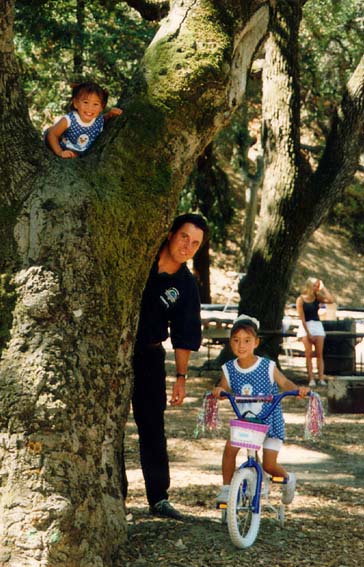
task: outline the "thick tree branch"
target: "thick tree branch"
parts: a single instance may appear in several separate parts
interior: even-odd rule
[[[22,90],[19,78],[19,71],[14,53],[13,40],[13,9],[14,1],[0,0],[0,130],[1,143],[0,148],[0,202],[5,206],[13,206],[22,201],[29,191],[37,171],[42,154],[38,137],[30,121],[24,94]]]
[[[321,154],[324,148],[324,146],[314,146],[307,144],[301,144],[300,146],[301,150],[303,150],[313,154],[317,155]],[[357,164],[356,169],[356,171],[363,172],[364,172],[364,166]]]
[[[351,181],[358,166],[360,154],[363,150],[364,120],[364,56],[363,56],[348,83],[340,105],[333,118],[333,124],[327,140],[326,146],[318,167],[312,179],[312,199],[321,206],[322,213],[315,218],[316,224],[320,222],[325,213],[324,209],[335,199],[339,198],[343,190]]]
[[[171,164],[172,172],[177,175],[172,182],[176,197],[196,157],[213,138],[218,130],[228,122],[244,96],[246,80],[254,51],[265,36],[269,21],[269,4],[262,1],[246,2],[186,0],[173,2],[168,18],[162,21],[161,27],[145,54],[138,84],[144,86],[126,110],[128,117],[128,136],[134,137],[139,128],[133,121],[140,122],[139,102],[143,101],[143,112],[156,126],[151,128],[156,138],[161,133],[163,137],[152,146],[156,156],[164,156],[164,162]],[[137,139],[135,147],[145,146],[147,142]]]

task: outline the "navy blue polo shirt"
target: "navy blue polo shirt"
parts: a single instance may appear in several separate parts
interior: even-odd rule
[[[201,343],[201,325],[199,293],[195,279],[185,264],[174,274],[158,273],[158,260],[153,265],[143,293],[137,337],[137,342],[142,345],[162,342],[168,338],[170,329],[171,342],[174,349],[178,348],[197,351]]]

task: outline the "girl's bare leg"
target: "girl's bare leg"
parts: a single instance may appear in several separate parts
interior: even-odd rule
[[[312,355],[312,344],[310,340],[309,340],[307,336],[301,338],[305,349],[306,365],[308,376],[309,381],[313,380],[313,376]]]
[[[277,462],[278,452],[271,449],[263,449],[263,468],[265,472],[273,476],[280,476],[288,478],[288,474],[284,467]]]
[[[229,485],[235,471],[236,465],[236,456],[240,448],[232,446],[229,440],[225,444],[223,455],[222,465],[223,485]]]
[[[324,380],[324,366],[323,353],[324,341],[324,337],[318,336],[317,336],[314,341],[316,357],[316,360],[318,375],[319,380]]]

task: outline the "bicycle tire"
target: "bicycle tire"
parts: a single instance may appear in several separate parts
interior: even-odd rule
[[[255,470],[251,468],[243,468],[237,470],[234,474],[230,487],[227,511],[227,521],[229,534],[232,542],[236,547],[241,549],[250,547],[255,541],[259,531],[261,515],[261,512],[256,513],[252,511],[252,501],[255,493],[257,480],[257,474]]]

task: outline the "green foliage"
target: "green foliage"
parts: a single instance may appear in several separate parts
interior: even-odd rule
[[[67,107],[70,99],[70,83],[87,78],[93,79],[109,89],[111,96],[110,103],[115,104],[131,77],[148,44],[155,33],[155,25],[146,22],[124,4],[114,2],[106,4],[98,1],[80,3],[75,0],[19,0],[16,4],[15,27],[15,43],[18,57],[20,61],[26,95],[29,100],[30,114],[36,127],[41,128],[52,123],[57,115],[63,114]]]
[[[248,158],[248,152],[251,146],[256,142],[256,138],[251,136],[248,126],[250,120],[255,120],[260,111],[259,100],[260,87],[257,90],[257,81],[253,80],[248,86],[247,93],[249,101],[236,111],[229,125],[219,132],[212,143],[198,159],[196,167],[181,195],[180,202],[180,208],[182,212],[193,209],[198,209],[208,218],[211,231],[211,240],[213,245],[224,245],[236,213],[241,208],[244,201],[244,179],[252,175],[253,164]],[[238,174],[235,181],[233,181],[234,174]]]
[[[330,223],[337,224],[344,229],[349,236],[352,243],[359,252],[364,252],[364,198],[363,185],[358,180],[354,185],[350,186],[346,191],[342,200],[335,205],[329,215],[328,219]]]
[[[235,172],[244,169],[248,169],[248,162],[247,155],[249,148],[254,141],[250,135],[248,125],[248,106],[252,106],[253,101],[249,100],[249,104],[244,104],[242,108],[235,113],[229,126],[220,132],[214,141],[216,147],[216,151],[223,160],[230,163]],[[254,117],[252,112],[250,118]],[[254,108],[255,112],[258,109]]]
[[[42,129],[65,111],[70,100],[70,83],[83,78],[92,78],[108,88],[110,92],[110,104],[115,104],[128,83],[156,30],[156,25],[145,21],[124,3],[111,0],[17,0],[15,19],[15,44],[22,72],[25,92],[29,102],[30,114],[36,127]],[[364,27],[362,0],[311,0],[306,3],[300,32],[302,115],[303,130],[310,142],[323,144],[332,112],[332,106],[338,103],[347,80],[361,56]],[[244,117],[238,112],[230,127],[223,131],[214,142],[215,156],[203,156],[181,196],[180,210],[198,209],[208,216],[212,226],[212,238],[215,243],[223,243],[235,209],[239,208],[231,192],[225,172],[228,163],[230,170],[249,172],[250,162],[245,158],[251,142],[247,125],[252,119],[260,117],[260,82],[249,80],[248,87],[249,104],[243,109]],[[350,230],[358,246],[363,246],[362,203],[359,186],[352,186],[342,202],[336,205],[331,216],[332,220]],[[181,66],[186,64],[188,50],[181,53]]]
[[[211,236],[211,241],[215,244],[223,244],[227,237],[227,229],[232,220],[234,212],[234,198],[229,185],[229,178],[219,164],[214,151],[214,147],[211,143],[202,155],[198,158],[196,167],[180,196],[179,210],[181,213],[193,210],[198,210],[208,218]]]
[[[339,104],[347,82],[362,55],[364,30],[363,5],[362,0],[316,0],[305,5],[300,37],[301,47],[301,62],[302,124],[312,143],[317,143],[323,146],[330,124],[333,108]],[[364,246],[364,195],[359,180],[346,189],[342,200],[335,205],[329,216],[329,221],[343,228],[351,238],[353,244],[361,251]]]
[[[362,43],[364,31],[363,5],[362,0],[316,0],[307,2],[305,5],[300,33],[301,73],[301,89],[303,109],[302,118],[305,125],[321,137],[328,127],[328,120],[331,116],[333,106],[339,102],[348,79],[358,62],[362,54]]]

